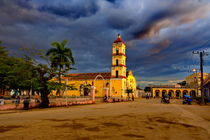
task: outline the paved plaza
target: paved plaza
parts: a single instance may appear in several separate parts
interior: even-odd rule
[[[9,139],[31,139],[55,139],[90,140],[96,140],[100,139],[109,140],[147,139],[152,140],[159,139],[164,140],[171,139],[178,140],[176,139],[184,140],[193,139],[210,140],[210,106],[188,105],[182,105],[180,100],[172,100],[170,104],[160,104],[160,99],[152,99],[148,100],[144,99],[139,99],[132,102],[108,103],[99,103],[91,105],[84,105],[58,108],[42,109],[35,109],[27,111],[18,110],[12,111],[0,111],[0,140]]]

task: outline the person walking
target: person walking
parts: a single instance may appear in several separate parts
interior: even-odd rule
[[[28,110],[29,108],[30,98],[28,97],[26,98],[25,98],[23,103],[24,105],[24,110]]]
[[[134,95],[132,93],[132,101],[134,101]]]
[[[20,103],[20,96],[17,96],[16,101],[16,105],[17,107]]]

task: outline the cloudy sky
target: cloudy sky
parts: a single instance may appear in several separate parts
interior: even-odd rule
[[[76,62],[76,70],[71,72],[77,73],[80,72],[105,72],[110,71],[111,61],[111,46],[119,32],[122,38],[127,44],[127,68],[133,70],[134,74],[137,78],[137,82],[143,86],[147,84],[152,84],[175,83],[184,79],[185,76],[191,74],[190,69],[195,68],[199,68],[199,56],[191,54],[193,50],[205,50],[210,51],[210,0],[0,0],[0,40],[2,40],[4,46],[8,46],[12,53],[20,53],[19,48],[26,47],[30,48],[33,47],[46,50],[50,48],[50,43],[54,41],[61,41],[65,39],[70,40],[68,46],[72,49]],[[205,56],[205,72],[210,72],[210,56]]]

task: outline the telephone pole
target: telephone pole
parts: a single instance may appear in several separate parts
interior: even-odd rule
[[[199,54],[200,58],[200,65],[201,79],[201,83],[200,87],[201,91],[201,104],[204,104],[204,94],[203,81],[204,83],[203,74],[203,56],[206,56],[210,53],[203,51],[193,51],[193,54]]]

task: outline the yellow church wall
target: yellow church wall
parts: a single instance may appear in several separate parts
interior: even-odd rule
[[[62,81],[62,83],[66,83],[68,85],[73,85],[73,87],[77,89],[73,90],[68,90],[64,92],[65,91],[61,91],[65,94],[62,95],[67,96],[80,96],[81,94],[80,87],[83,83],[84,84],[88,85],[89,83],[91,86],[94,81],[95,91],[95,96],[98,97],[103,97],[104,95],[104,91],[103,91],[106,86],[106,83],[110,83],[110,80],[102,80],[98,79],[100,80],[77,80],[71,81],[73,80],[66,81]],[[52,91],[51,95],[55,95],[54,96],[56,95],[56,91]],[[110,94],[109,92],[108,94]]]
[[[125,98],[127,96],[126,89],[126,83],[127,85],[126,81],[128,81],[126,79],[122,79],[122,87],[123,91],[122,94]]]
[[[95,80],[94,84],[95,88],[95,96],[98,97],[103,97],[104,95],[104,88],[106,88],[106,82],[107,84],[108,82],[110,86],[110,84],[110,80]],[[108,95],[110,95],[109,90],[108,91]],[[109,86],[107,87],[108,89],[109,87]]]
[[[81,95],[80,91],[81,93],[80,89],[80,85],[84,84],[88,84],[92,85],[93,81],[94,82],[95,90],[95,96],[98,97],[103,97],[104,95],[104,91],[103,91],[106,86],[106,83],[110,83],[110,80],[94,80],[96,81],[92,80],[80,80],[74,81],[76,80],[72,81],[71,80],[67,82],[67,85],[74,85],[75,88],[77,88],[77,90],[67,90],[66,95],[69,96],[79,96]]]
[[[123,80],[121,79],[112,79],[111,82],[111,95],[114,97],[121,97],[121,96],[124,92],[123,93],[124,88],[122,87],[123,83]]]
[[[104,95],[104,88],[106,87],[106,83],[110,83],[109,84],[107,88],[109,88],[108,93],[109,96],[116,97],[126,96],[125,89],[126,91],[126,79],[111,79],[111,83],[110,80],[95,80],[94,84],[95,88],[95,93],[96,97],[103,97]],[[67,92],[67,96],[80,96],[80,85],[83,84],[92,84],[93,80],[79,80],[77,81],[68,81],[68,85],[74,84],[73,85],[78,89],[76,90],[68,90]],[[111,95],[110,93],[111,91]]]

